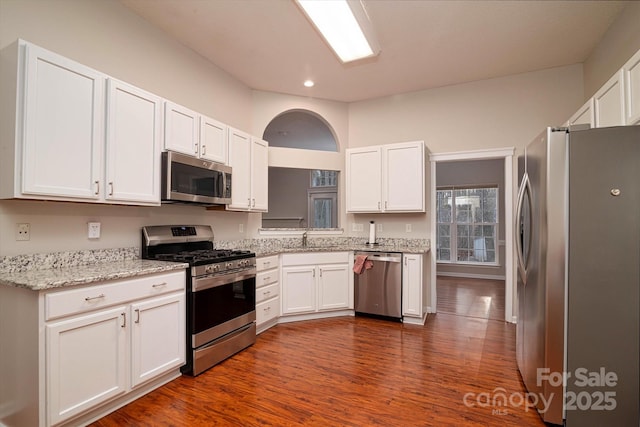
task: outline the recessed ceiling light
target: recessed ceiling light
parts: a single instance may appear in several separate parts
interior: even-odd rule
[[[307,80],[303,82],[304,86],[309,88],[314,86],[315,85],[314,81],[310,80]]]
[[[377,55],[380,50],[374,38],[371,23],[361,1],[353,0],[296,0],[297,3],[334,51],[341,61],[345,63]]]

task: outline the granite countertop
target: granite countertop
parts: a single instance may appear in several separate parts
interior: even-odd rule
[[[309,246],[289,247],[274,247],[268,248],[247,246],[246,248],[255,252],[257,257],[282,254],[283,253],[302,253],[325,252],[353,251],[386,252],[416,253],[421,254],[427,253],[431,250],[429,246],[413,246],[391,245],[378,245],[374,246],[364,245],[332,245],[327,246],[317,245],[307,245]]]
[[[16,287],[37,291],[80,285],[189,268],[187,263],[147,260],[139,258],[140,248],[126,248],[20,255],[12,257],[0,257],[0,285]],[[430,251],[430,241],[426,239],[380,239],[380,244],[374,246],[366,245],[362,238],[329,238],[310,238],[306,247],[300,238],[253,239],[215,242],[215,247],[219,249],[246,249],[255,252],[258,257],[284,253],[358,251],[425,253]]]
[[[0,270],[0,285],[5,285],[37,291],[59,288],[125,278],[156,273],[173,271],[188,268],[188,264],[183,263],[134,259],[101,262],[95,264],[68,266],[60,268],[40,269],[33,269],[25,271],[4,272]]]

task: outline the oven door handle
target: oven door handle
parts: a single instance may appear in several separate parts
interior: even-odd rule
[[[192,285],[192,292],[196,292],[220,286],[222,286],[248,279],[255,278],[256,274],[256,268],[250,268],[252,269],[215,276],[209,276],[201,278],[194,278]]]

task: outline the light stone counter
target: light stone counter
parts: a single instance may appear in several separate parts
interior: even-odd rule
[[[117,249],[64,252],[45,254],[31,254],[0,258],[0,285],[18,287],[37,291],[99,282],[183,269],[187,268],[189,264],[163,261],[142,260],[138,258],[139,248],[123,248]]]

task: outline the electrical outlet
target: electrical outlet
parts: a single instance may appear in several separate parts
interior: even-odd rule
[[[88,225],[88,238],[91,239],[96,239],[100,238],[101,228],[101,223],[97,222],[89,222]]]
[[[242,233],[244,232],[244,225],[245,224],[241,223],[239,225],[239,232]]]
[[[412,232],[412,224],[406,224],[405,229],[406,232],[408,233]]]
[[[19,223],[18,225],[17,223],[16,234],[16,241],[29,241],[30,239],[30,224],[28,223]]]
[[[361,223],[358,224],[358,230],[356,231],[362,232],[364,229],[364,225]]]

